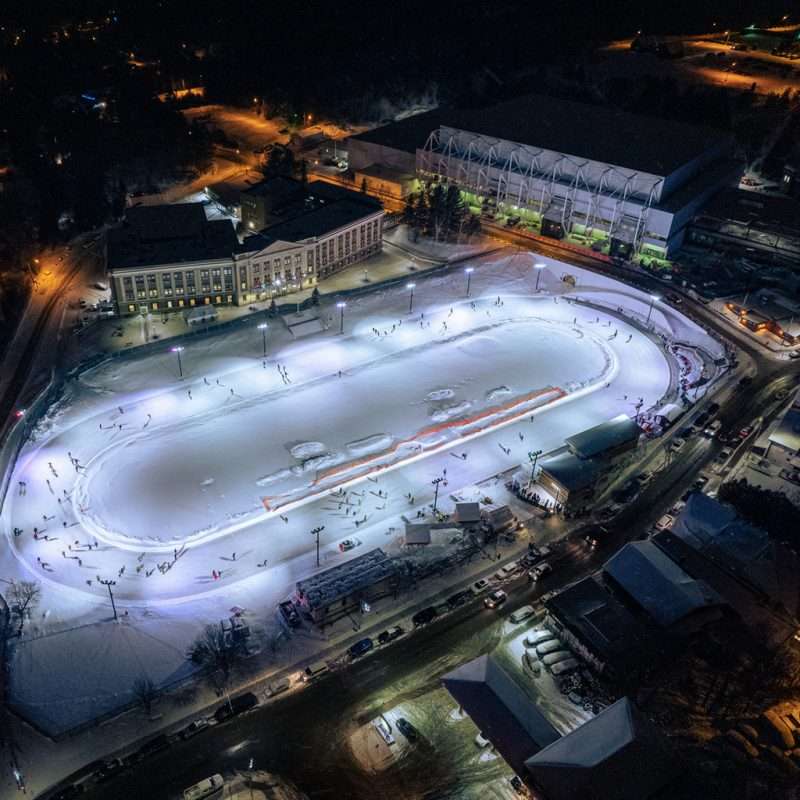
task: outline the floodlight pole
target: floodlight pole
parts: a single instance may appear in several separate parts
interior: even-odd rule
[[[312,535],[316,536],[316,562],[318,568],[320,565],[320,534],[325,528],[324,524],[323,526],[318,526],[311,530]]]
[[[116,581],[112,580],[102,580],[98,574],[97,579],[98,583],[105,586],[108,590],[109,595],[112,607],[114,621],[118,620],[118,616],[117,613],[113,594],[112,590],[112,586],[116,586]]]
[[[435,489],[434,501],[433,506],[433,513],[435,517],[437,510],[438,498],[439,484],[444,481],[444,477],[437,477],[431,482]]]

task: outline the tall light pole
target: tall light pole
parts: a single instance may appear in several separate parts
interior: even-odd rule
[[[650,295],[650,304],[646,321],[646,325],[649,325],[650,320],[654,305],[657,301],[661,299],[659,295],[652,294],[654,295]]]
[[[267,353],[267,348],[266,333],[269,326],[266,322],[257,325],[258,329],[262,331],[263,347],[263,357],[266,357]]]
[[[325,528],[324,524],[323,526],[318,526],[311,530],[311,535],[316,536],[316,562],[318,568],[320,565],[320,534]]]
[[[176,353],[178,362],[179,370],[179,375],[182,380],[183,377],[181,355],[184,350],[184,346],[175,346],[171,348],[172,352]]]
[[[471,276],[474,270],[475,269],[471,267],[467,267],[464,271],[467,276],[466,298],[470,298],[470,294]]]
[[[413,282],[409,282],[411,283],[407,283],[406,288],[410,291],[409,302],[409,308],[408,313],[411,314],[413,309],[413,305],[414,289],[417,285]]]
[[[431,482],[435,489],[434,501],[433,506],[433,513],[435,517],[437,510],[438,498],[439,484],[444,481],[444,477],[437,477]]]
[[[537,277],[535,291],[537,294],[539,291],[541,275],[546,266],[544,263],[539,262],[534,265],[536,272]]]
[[[528,454],[529,460],[531,463],[531,473],[530,478],[528,484],[528,489],[533,485],[535,474],[535,469],[538,458],[543,452],[542,450],[537,450],[535,451],[530,451]]]
[[[346,302],[342,301],[337,302],[336,306],[340,311],[340,329],[339,333],[343,335],[344,317],[344,310],[346,306]]]
[[[98,574],[97,579],[98,583],[107,587],[112,607],[114,621],[118,619],[114,598],[112,590],[112,587],[116,585],[116,581],[112,580],[102,580]]]

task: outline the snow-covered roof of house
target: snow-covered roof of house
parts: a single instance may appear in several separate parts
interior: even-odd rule
[[[672,770],[663,740],[648,721],[637,710],[627,697],[623,697],[572,732],[548,746],[527,760],[525,766],[549,800],[643,800],[652,796],[668,782]]]
[[[710,560],[721,565],[769,596],[772,600],[781,602],[788,608],[795,608],[798,595],[796,576],[798,565],[798,558],[779,543],[771,540],[765,531],[750,524],[738,517],[734,508],[704,494],[698,492],[691,494],[684,509],[673,524],[672,533]]]
[[[491,655],[483,655],[457,668],[442,678],[444,686],[515,771],[520,771],[528,758],[538,750],[557,740],[560,735],[531,697],[517,684]]]
[[[649,541],[629,542],[604,565],[604,573],[618,585],[662,627],[667,627],[704,608],[723,604],[722,598],[706,584],[691,577],[656,545]]]
[[[641,431],[636,421],[624,414],[620,414],[612,419],[567,438],[565,442],[573,453],[583,459],[588,459],[632,441],[637,441]]]
[[[777,427],[769,436],[769,440],[771,444],[775,444],[787,450],[794,452],[800,451],[800,408],[793,405],[785,414]]]
[[[563,625],[582,640],[600,659],[611,667],[623,671],[645,662],[654,649],[653,637],[646,627],[591,575],[567,587],[547,600],[545,604],[548,610]]]
[[[596,480],[600,471],[605,468],[603,463],[597,460],[580,458],[572,453],[567,452],[539,461],[541,470],[547,473],[565,489],[569,492],[575,492],[593,484]]]

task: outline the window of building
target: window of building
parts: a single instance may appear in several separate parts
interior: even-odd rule
[[[135,296],[133,286],[133,279],[130,277],[124,277],[123,280],[123,285],[124,297],[126,301],[134,300]]]
[[[136,293],[137,299],[142,299],[146,297],[145,284],[145,280],[143,275],[136,275],[135,278]]]
[[[128,308],[129,313],[134,313],[136,309],[134,304],[130,304],[129,303]]]

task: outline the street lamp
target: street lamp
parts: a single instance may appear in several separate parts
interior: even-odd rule
[[[433,514],[435,518],[437,510],[438,498],[439,484],[444,481],[444,477],[438,477],[432,480],[432,484],[435,489],[434,501],[433,506]]]
[[[179,370],[179,375],[181,379],[183,378],[182,367],[181,354],[184,350],[184,346],[175,346],[171,348],[171,352],[176,353],[178,362]]]
[[[344,310],[346,306],[346,302],[342,301],[338,301],[336,306],[340,311],[340,329],[339,333],[343,335],[344,314]]]
[[[414,289],[416,286],[415,282],[411,282],[406,285],[406,288],[410,291],[409,304],[409,309],[408,313],[411,314],[413,309],[413,305]]]
[[[257,326],[262,332],[263,344],[263,356],[266,357],[267,351],[266,334],[268,327],[269,327],[267,323],[262,323]]]
[[[466,297],[469,298],[470,294],[471,276],[474,270],[475,269],[471,267],[467,267],[464,271],[467,276],[467,280]]]
[[[118,618],[113,595],[112,587],[116,585],[116,581],[112,580],[102,580],[98,574],[97,579],[98,583],[107,587],[112,607],[114,620],[116,621]]]
[[[656,302],[661,299],[660,295],[650,295],[650,304],[646,321],[646,325],[649,325],[653,308],[655,303]]]
[[[325,529],[324,525],[313,528],[311,531],[311,535],[316,536],[316,563],[318,568],[320,565],[320,557],[319,553],[320,541],[320,533]]]
[[[534,268],[536,271],[537,278],[535,292],[538,293],[539,291],[541,275],[546,266],[544,263],[539,262],[534,265]]]
[[[544,452],[541,450],[537,450],[535,451],[530,451],[528,454],[529,461],[531,462],[531,473],[530,478],[528,484],[528,489],[532,486],[534,481],[536,464],[539,456]]]

